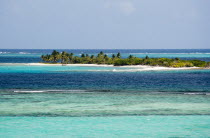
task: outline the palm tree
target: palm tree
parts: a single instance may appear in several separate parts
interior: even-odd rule
[[[82,54],[81,57],[84,58],[85,56],[85,54]]]
[[[93,63],[94,61],[95,56],[93,55],[91,55],[90,58],[89,63]]]
[[[106,60],[107,62],[109,59],[109,58],[106,53],[104,56],[104,65]]]
[[[150,56],[146,55],[145,59],[149,59],[149,57]]]
[[[92,56],[89,58],[93,59],[94,57],[94,55],[90,55]]]
[[[114,59],[116,57],[115,54],[112,54],[112,59]]]
[[[117,58],[121,58],[121,55],[118,51],[117,56]]]
[[[69,62],[73,62],[73,55],[75,54],[71,53],[67,55],[68,57]]]
[[[45,55],[42,55],[41,57],[43,61],[48,62],[51,60],[51,55],[47,55],[49,54]]]
[[[179,58],[175,58],[176,61],[179,61],[181,59]]]
[[[60,53],[58,51],[54,50],[53,51],[51,55],[52,56],[52,60],[55,64],[60,58]]]
[[[41,58],[45,63],[46,61],[46,56],[44,55],[42,55]]]
[[[103,55],[104,55],[104,53],[102,51],[98,54]]]
[[[63,64],[68,62],[68,53],[64,51],[61,53],[61,63]]]
[[[104,56],[104,58],[107,58],[108,57],[106,53]]]
[[[132,59],[133,57],[133,55],[129,55],[129,57],[127,58]]]

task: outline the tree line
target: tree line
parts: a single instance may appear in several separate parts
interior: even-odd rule
[[[74,53],[69,53],[64,51],[62,52],[61,53],[55,50],[53,50],[51,54],[43,55],[42,54],[41,59],[46,63],[52,63],[57,64],[55,63],[68,64],[105,64],[117,66],[130,65],[145,65],[156,66],[175,67],[194,67],[192,66],[201,67],[210,67],[210,62],[207,62],[199,60],[182,60],[178,58],[172,58],[174,59],[168,58],[150,58],[147,56],[144,58],[139,58],[132,55],[130,55],[126,58],[121,58],[121,53],[114,54],[110,57],[106,54],[101,51],[101,52],[96,55],[82,54],[80,55],[82,56],[75,56]]]

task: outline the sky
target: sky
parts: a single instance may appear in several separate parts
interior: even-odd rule
[[[210,48],[210,0],[0,0],[0,49],[85,49],[191,49]]]

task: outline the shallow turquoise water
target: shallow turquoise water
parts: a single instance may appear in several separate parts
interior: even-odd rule
[[[210,137],[210,132],[209,134],[210,126],[210,116],[123,116],[119,117],[1,117],[0,120],[1,124],[0,127],[0,131],[1,137],[12,137],[16,138],[31,137],[98,137],[121,137],[125,138],[130,137],[165,137],[180,137],[205,138]]]
[[[46,92],[34,90],[35,91],[28,91],[16,91],[12,93],[4,92],[3,94],[1,91],[0,104],[0,116],[35,116],[33,117],[42,116],[76,116],[80,117],[89,116],[110,116],[143,115],[210,115],[210,95],[196,95],[189,93],[182,93],[178,94],[174,93],[156,93],[146,92],[142,93],[136,92],[93,92],[73,90],[60,90],[52,92],[53,90]]]
[[[77,72],[83,71],[90,72],[111,72],[116,71],[114,72],[121,71],[131,71],[131,69],[135,69],[136,68],[124,67],[119,67],[99,66],[97,67],[93,66],[87,67],[80,65],[82,66],[63,66],[59,65],[55,66],[50,66],[44,65],[40,66],[26,65],[17,65],[13,64],[9,65],[0,64],[0,73],[60,73]]]
[[[1,90],[0,103],[0,123],[0,133],[1,137],[21,138],[30,137],[126,137],[192,137],[210,137],[210,95],[203,95],[187,93],[155,93],[123,92],[95,92],[66,90],[58,91],[53,90],[42,93],[38,93],[38,90],[31,90],[24,92],[14,92]]]
[[[157,73],[155,72],[162,73],[184,73],[182,72],[191,73],[189,72],[196,73],[203,72],[210,73],[210,69],[185,69],[179,70],[173,69],[153,70],[153,67],[149,68],[150,67],[132,67],[126,66],[122,67],[112,66],[85,66],[81,65],[73,66],[69,65],[71,66],[52,65],[54,66],[46,65],[39,65],[41,66],[22,64],[0,64],[0,73],[59,73],[78,72],[116,72],[114,73],[121,72],[128,72],[133,73],[131,72],[150,73]]]

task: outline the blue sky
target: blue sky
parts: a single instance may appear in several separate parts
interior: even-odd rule
[[[110,48],[119,49],[158,49],[162,48],[166,49],[191,48],[210,48],[210,0],[0,0],[0,48],[42,48],[46,49],[51,48],[77,49],[78,48],[93,49],[97,48],[102,49]]]

